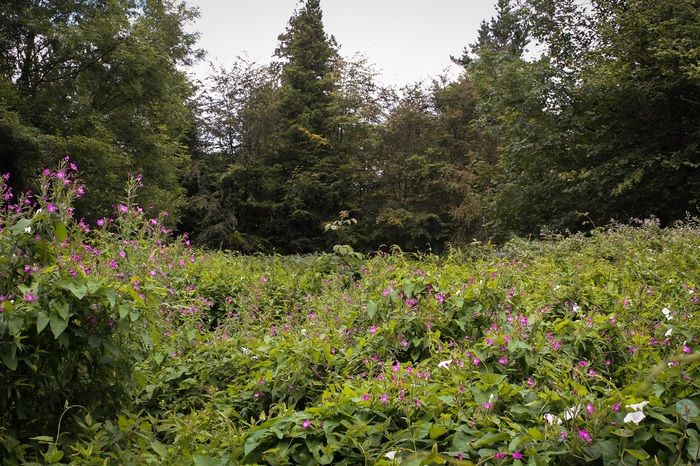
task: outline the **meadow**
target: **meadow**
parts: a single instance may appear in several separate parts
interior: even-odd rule
[[[90,224],[72,217],[72,206],[85,190],[74,180],[75,168],[68,159],[56,170],[44,170],[34,195],[15,195],[3,184],[0,219],[0,456],[3,464],[147,465],[328,464],[579,465],[692,464],[700,459],[700,358],[697,351],[700,333],[700,225],[693,218],[668,229],[651,220],[566,236],[552,235],[535,240],[513,240],[498,247],[477,243],[439,255],[413,254],[390,248],[366,255],[338,245],[333,253],[301,256],[247,255],[192,249],[186,236],[173,236],[164,217],[151,218],[136,202],[140,178],[131,178],[123,201],[115,205],[113,216]]]

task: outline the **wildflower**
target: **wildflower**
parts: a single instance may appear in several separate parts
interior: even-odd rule
[[[442,361],[439,363],[438,364],[438,368],[445,368],[447,369],[452,362],[454,360],[450,359],[448,360]]]
[[[369,328],[369,332],[372,334],[375,334],[377,330],[377,327],[374,325],[373,325]]]
[[[404,338],[401,342],[401,344],[404,349],[408,348],[408,343]]]
[[[495,458],[500,460],[505,458],[505,453],[501,452],[497,452],[494,456]]]
[[[439,293],[435,295],[435,299],[441,304],[444,303],[445,299],[444,295],[443,295]]]
[[[128,206],[124,205],[125,204],[120,204],[117,209],[120,213],[128,213],[129,209]]]
[[[551,425],[555,424],[560,425],[562,424],[562,420],[559,418],[550,413],[545,413],[543,417],[547,422]]]
[[[620,412],[619,411],[620,404],[618,403],[614,403],[613,407],[613,411],[616,413]]]
[[[669,321],[673,319],[673,316],[669,315],[671,314],[671,310],[665,307],[666,308],[663,308],[661,312],[665,317]]]
[[[516,459],[521,459],[523,458],[523,454],[519,451],[516,451],[512,453],[513,458]]]
[[[387,296],[391,294],[392,292],[391,288],[387,288],[382,291],[383,296]]]
[[[386,459],[392,460],[395,458],[397,451],[389,451],[384,455]]]
[[[502,365],[506,365],[508,361],[506,357],[505,356],[501,356],[498,361],[499,364]]]
[[[644,401],[639,403],[626,405],[626,407],[632,409],[632,412],[626,414],[625,418],[623,420],[624,423],[631,423],[638,424],[646,417],[643,411],[644,407],[648,404],[648,401]]]
[[[30,292],[25,295],[24,300],[29,303],[37,302],[38,298],[34,293]]]
[[[584,360],[580,360],[578,363],[579,367],[585,367],[589,364],[588,362]]]
[[[305,419],[302,424],[302,427],[305,429],[309,429],[312,425],[311,421],[309,419]]]
[[[478,366],[480,363],[481,362],[479,358],[478,357],[474,357],[472,362],[474,366]]]
[[[578,432],[579,437],[586,442],[590,444],[593,442],[593,441],[589,433],[584,429],[579,429]]]
[[[665,333],[664,336],[667,337],[671,336],[673,331],[673,328],[669,328]]]
[[[414,399],[414,404],[416,408],[417,406],[417,408],[421,406],[422,402],[418,399]]]
[[[589,402],[586,407],[587,411],[589,414],[590,415],[594,414],[595,410],[594,406],[593,404]]]
[[[24,230],[25,233],[31,234],[32,232],[31,226],[27,226]]]
[[[493,408],[493,404],[489,402],[486,402],[482,405],[484,409],[489,410]]]
[[[580,412],[581,407],[579,406],[574,406],[564,411],[564,419],[567,420],[571,420],[577,417],[579,412]]]
[[[46,210],[50,213],[54,213],[57,211],[57,207],[54,204],[50,203],[46,205]]]
[[[683,347],[682,348],[682,352],[686,354],[688,354],[692,353],[692,349],[684,343]]]
[[[367,393],[366,393],[362,395],[362,400],[365,401],[369,401],[371,398],[371,396]]]
[[[380,396],[380,402],[384,403],[384,404],[388,403],[388,394],[384,393]]]

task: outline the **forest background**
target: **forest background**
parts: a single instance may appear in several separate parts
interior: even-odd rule
[[[251,252],[302,253],[327,250],[335,243],[346,243],[361,251],[396,245],[406,250],[438,250],[475,241],[502,241],[515,236],[536,236],[544,232],[585,231],[611,222],[656,217],[665,225],[697,214],[700,191],[700,3],[696,0],[555,0],[497,0],[495,16],[481,25],[478,40],[453,59],[465,69],[458,79],[442,77],[397,89],[378,84],[373,66],[364,59],[342,57],[334,37],[324,30],[320,0],[302,1],[280,36],[274,62],[266,65],[239,60],[196,83],[189,80],[184,67],[204,58],[187,26],[196,19],[196,11],[175,0],[62,1],[12,0],[0,8],[0,167],[17,191],[30,188],[41,166],[53,166],[67,154],[80,166],[81,180],[91,194],[78,202],[75,213],[90,223],[110,216],[131,173],[144,175],[139,203],[156,213],[168,211],[169,228],[189,232],[194,242],[203,246]]]

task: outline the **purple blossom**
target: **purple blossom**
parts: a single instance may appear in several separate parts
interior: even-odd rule
[[[305,429],[309,429],[312,425],[311,421],[309,419],[305,419],[302,424],[302,427]]]
[[[578,432],[579,437],[586,442],[590,444],[593,442],[593,441],[589,433],[584,429],[579,429]]]
[[[37,295],[31,292],[30,292],[25,295],[24,300],[29,303],[33,303],[37,301],[38,299]]]

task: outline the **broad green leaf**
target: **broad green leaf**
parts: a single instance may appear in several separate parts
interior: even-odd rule
[[[17,369],[18,365],[18,361],[16,357],[16,353],[17,352],[13,351],[11,353],[5,352],[3,352],[2,357],[3,362],[10,370],[14,371]]]
[[[211,457],[206,455],[194,454],[192,457],[195,466],[225,466],[229,462],[225,459],[219,459]]]
[[[53,334],[56,339],[64,332],[68,325],[68,319],[63,319],[60,315],[56,314],[50,314],[50,324],[51,330]]]
[[[429,437],[433,440],[438,438],[447,432],[448,430],[445,426],[437,425],[438,424],[434,424],[430,427],[429,432]]]
[[[27,232],[27,228],[31,227],[32,223],[32,220],[27,218],[23,218],[17,221],[17,222],[11,229],[12,235],[16,236]]]
[[[156,440],[154,440],[151,444],[152,449],[161,457],[164,458],[168,456],[167,446],[160,442]]]
[[[72,281],[63,281],[58,284],[63,288],[71,292],[74,296],[80,300],[87,295],[87,288],[84,284],[80,284]]]
[[[38,312],[37,317],[36,327],[37,329],[37,334],[41,334],[41,333],[46,327],[49,323],[49,319],[50,321],[48,314],[44,311],[42,310]]]
[[[119,313],[119,318],[123,320],[124,319],[130,314],[131,308],[128,304],[124,303],[119,306],[118,315]]]
[[[680,414],[685,421],[689,422],[691,418],[697,417],[699,412],[696,404],[692,400],[688,399],[684,399],[679,401],[675,404],[675,408],[678,414]]]

